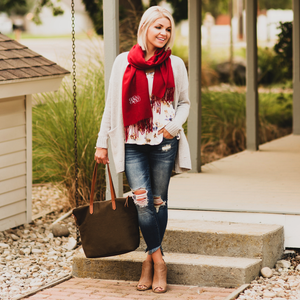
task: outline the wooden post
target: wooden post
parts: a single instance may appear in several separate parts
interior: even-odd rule
[[[258,127],[259,123],[258,104],[258,98],[257,75],[257,35],[256,31],[257,23],[257,1],[246,0],[246,47],[247,57],[246,80],[246,125],[247,145],[247,149],[257,151],[259,143],[258,140]]]
[[[299,37],[300,31],[300,5],[299,0],[293,0],[293,9],[294,13],[293,26],[293,133],[299,135],[300,135],[300,52],[299,54],[300,48],[300,35]]]
[[[119,53],[119,0],[103,0],[103,13],[104,35],[104,47],[105,87],[105,94],[107,95],[110,76],[114,60]],[[123,197],[123,174],[117,174],[115,170],[111,149],[111,144],[109,150],[109,154],[111,170],[112,177],[117,197]],[[109,185],[107,183],[106,192],[106,198],[111,199]],[[106,182],[108,182],[108,178],[106,175]]]
[[[29,223],[32,221],[32,96],[30,95],[25,96],[26,119],[26,222]]]
[[[230,56],[229,60],[230,64],[230,73],[229,80],[232,85],[234,82],[233,62],[234,50],[233,33],[232,27],[233,11],[233,0],[229,0],[229,7],[230,25]]]
[[[201,104],[201,7],[202,1],[194,0],[189,0],[188,3],[189,36],[189,95],[191,103],[191,107],[188,122],[188,138],[191,154],[192,168],[191,172],[198,173],[196,172],[201,172],[201,113],[202,109]]]

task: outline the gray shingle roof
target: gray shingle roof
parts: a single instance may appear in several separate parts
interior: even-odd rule
[[[0,82],[11,80],[27,79],[31,78],[42,77],[57,75],[63,75],[71,73],[69,71],[59,66],[55,63],[49,60],[29,49],[25,46],[19,43],[0,33]]]

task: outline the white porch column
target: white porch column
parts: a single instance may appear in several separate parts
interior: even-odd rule
[[[300,133],[300,52],[299,54],[300,48],[300,0],[293,0],[293,9],[294,13],[293,22],[293,133],[299,135]]]
[[[188,3],[189,36],[189,95],[191,103],[191,107],[188,120],[188,139],[190,147],[192,166],[191,172],[198,173],[196,172],[201,172],[201,113],[202,109],[201,104],[201,8],[202,0],[189,0]]]
[[[109,80],[113,63],[116,57],[119,53],[119,0],[103,0],[103,15],[104,37],[104,53],[105,87],[105,93],[107,96]],[[110,168],[112,176],[117,197],[123,197],[123,174],[116,174],[114,164],[111,151],[111,144],[109,150]],[[109,185],[107,183],[106,192],[106,198],[111,199]],[[106,182],[108,182],[108,176],[106,176]]]
[[[258,140],[258,126],[259,122],[258,107],[258,98],[257,75],[257,34],[256,29],[257,25],[257,1],[250,0],[246,0],[246,48],[247,56],[246,79],[246,121],[247,149],[257,151],[259,143]]]

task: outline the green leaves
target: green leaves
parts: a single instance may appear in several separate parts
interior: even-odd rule
[[[24,15],[29,12],[31,5],[30,6],[30,1],[22,0],[1,0],[0,3],[0,12],[5,12],[9,14],[9,15],[12,14]]]
[[[292,39],[293,23],[291,22],[286,22],[284,23],[280,22],[280,26],[278,27],[282,30],[278,36],[279,39],[277,43],[275,44],[274,49],[279,59],[280,67],[283,68],[283,69],[286,74],[287,78],[292,78],[293,62],[293,50]]]
[[[56,16],[64,14],[64,12],[61,7],[54,4],[52,0],[38,0],[40,1],[36,1],[34,9],[34,15],[33,20],[37,25],[42,24],[42,20],[40,18],[40,14],[44,6],[52,9],[53,16]]]

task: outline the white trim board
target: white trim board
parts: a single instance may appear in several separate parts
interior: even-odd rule
[[[36,78],[24,80],[17,80],[5,81],[4,83],[0,83],[1,91],[1,98],[15,97],[16,96],[27,95],[58,90],[58,89],[65,74],[64,75]]]

